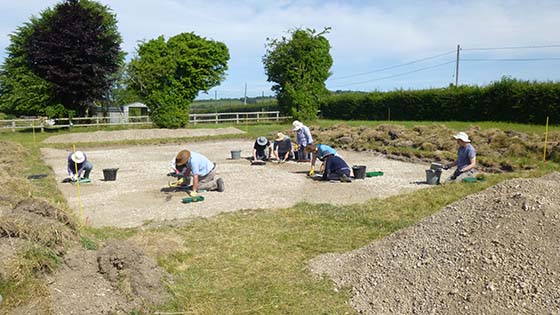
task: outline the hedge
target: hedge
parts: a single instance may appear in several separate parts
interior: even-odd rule
[[[334,95],[322,100],[320,106],[323,117],[329,119],[360,120],[400,120],[435,121],[499,121],[525,123],[543,123],[548,115],[554,121],[560,121],[560,82],[539,82],[523,81],[505,77],[487,86],[465,86],[420,90],[399,90],[387,92],[355,93],[347,93]]]

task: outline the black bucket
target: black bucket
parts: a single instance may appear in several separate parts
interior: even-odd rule
[[[103,169],[104,180],[107,181],[115,181],[118,169],[119,168],[110,168],[108,169]]]
[[[354,165],[352,168],[352,169],[354,176],[355,179],[365,179],[366,171],[366,166],[360,165]]]

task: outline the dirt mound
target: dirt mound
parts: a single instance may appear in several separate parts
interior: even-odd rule
[[[371,149],[404,160],[416,162],[421,161],[425,162],[450,160],[456,158],[457,145],[452,136],[456,131],[444,125],[426,125],[409,128],[399,125],[382,124],[374,128],[362,127],[351,127],[344,125],[337,125],[325,128],[312,128],[313,135],[318,143],[327,143],[339,148],[358,150]],[[507,130],[493,129],[483,129],[473,126],[466,131],[472,140],[477,152],[477,159],[486,172],[510,171],[535,168],[529,161],[541,160],[544,147],[544,136]],[[549,160],[560,162],[560,132],[551,132],[548,137],[549,145],[547,149]],[[413,148],[418,150],[405,150],[405,148]]]
[[[162,277],[166,277],[166,273],[145,255],[143,251],[132,242],[122,241],[109,241],[104,248],[98,251],[91,251],[75,248],[64,257],[64,265],[54,274],[49,277],[49,288],[52,298],[52,303],[55,314],[128,314],[132,311],[140,311],[150,304],[160,304],[165,302],[169,297],[161,281]]]
[[[399,231],[377,242],[345,254],[328,254],[317,257],[310,264],[311,270],[318,274],[326,274],[340,287],[352,287],[354,293],[350,304],[359,312],[365,314],[468,314],[556,314],[560,313],[560,231],[560,173],[554,173],[538,179],[514,179],[500,184],[450,205],[439,212],[408,228]]]

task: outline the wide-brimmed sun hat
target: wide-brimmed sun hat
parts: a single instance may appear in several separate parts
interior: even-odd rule
[[[466,143],[470,143],[471,141],[468,136],[465,132],[460,132],[452,137],[455,139],[460,140]]]
[[[293,125],[293,129],[291,130],[296,131],[302,128],[303,127],[303,123],[299,122],[301,121],[296,120],[292,123]]]
[[[282,132],[278,132],[280,133],[277,133],[276,141],[280,141],[284,140],[285,136]]]
[[[176,166],[180,166],[186,164],[188,161],[191,155],[190,151],[186,150],[181,150],[177,155],[175,161]]]
[[[268,141],[266,137],[262,136],[261,136],[257,138],[257,144],[261,146],[262,146],[266,145]]]
[[[84,153],[81,151],[75,151],[71,156],[72,161],[79,164],[84,162],[86,158]]]

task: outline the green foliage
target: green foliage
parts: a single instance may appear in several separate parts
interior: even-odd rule
[[[319,105],[319,101],[327,92],[325,81],[330,75],[329,71],[333,62],[330,52],[330,44],[324,36],[331,28],[325,28],[325,30],[319,33],[312,29],[297,29],[291,33],[291,38],[269,39],[267,45],[267,50],[262,60],[269,82],[275,82],[272,88],[276,93],[279,105],[282,111],[300,120],[315,120]]]
[[[82,245],[83,248],[87,250],[97,250],[98,248],[98,246],[96,242],[91,239],[87,237],[82,235],[81,237],[80,235],[80,241]]]
[[[138,56],[131,61],[129,67],[129,85],[145,102],[151,111],[152,120],[158,127],[176,128],[185,126],[188,122],[189,105],[200,91],[207,91],[221,82],[225,77],[229,52],[225,44],[203,38],[193,33],[182,33],[170,38],[166,42],[163,36],[140,44],[137,50]]]
[[[323,99],[321,103],[321,112],[325,118],[336,119],[371,120],[409,120],[424,121],[428,120],[443,121],[501,121],[525,123],[544,123],[548,115],[557,124],[560,120],[560,82],[534,82],[517,80],[505,77],[500,80],[484,87],[474,86],[466,86],[421,90],[398,90],[389,92],[353,93],[337,94]]]
[[[42,12],[39,17],[33,17],[12,35],[7,57],[0,71],[0,110],[19,115],[33,115],[66,116],[70,110],[82,116],[94,102],[102,98],[114,78],[113,74],[124,60],[124,56],[119,47],[122,41],[116,26],[116,19],[106,6],[90,0],[66,0]]]

